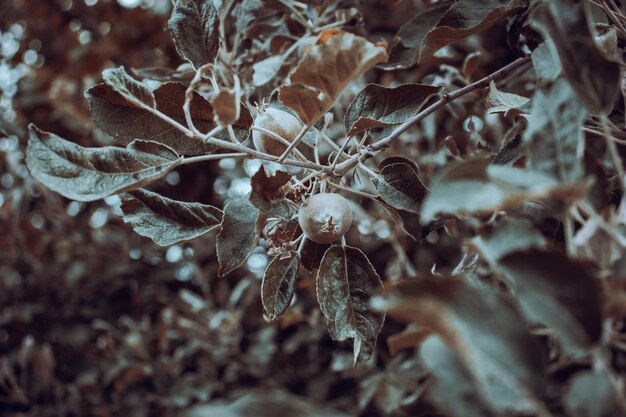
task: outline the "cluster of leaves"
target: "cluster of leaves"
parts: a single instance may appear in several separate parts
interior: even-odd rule
[[[621,146],[624,142],[623,47],[626,37],[626,10],[616,1],[534,0],[474,0],[401,2],[380,12],[378,2],[291,2],[177,0],[167,23],[177,52],[186,63],[179,67],[111,68],[102,71],[102,83],[87,87],[85,94],[94,123],[115,142],[108,146],[87,147],[31,125],[25,159],[32,177],[72,201],[91,202],[119,194],[124,222],[158,245],[213,246],[218,265],[203,272],[201,289],[229,286],[220,277],[238,270],[263,245],[271,257],[258,290],[264,319],[275,322],[248,340],[242,323],[248,307],[236,308],[251,281],[243,279],[227,298],[232,317],[188,291],[179,295],[190,307],[179,313],[175,303],[138,321],[121,323],[129,332],[123,344],[136,358],[111,385],[117,393],[154,375],[157,388],[176,367],[195,367],[226,376],[215,381],[235,381],[248,371],[212,368],[212,363],[227,363],[229,346],[251,344],[236,362],[265,369],[253,377],[261,379],[269,373],[271,358],[287,361],[294,354],[286,340],[275,343],[277,328],[307,322],[291,338],[319,343],[324,336],[302,336],[319,322],[316,302],[333,341],[352,341],[351,365],[361,368],[358,401],[340,400],[336,406],[352,413],[377,410],[386,414],[437,413],[452,416],[538,415],[609,416],[626,414],[623,380],[624,253],[626,249],[625,182]],[[158,191],[166,175],[214,160],[262,161],[250,179],[250,193],[224,202],[174,199]],[[349,200],[356,220],[352,231],[332,245],[318,244],[304,236],[297,223],[298,209],[308,197],[323,191],[341,192]],[[297,117],[303,126],[282,156],[253,149],[249,137],[262,106],[270,106]],[[268,397],[252,395],[228,404],[193,406],[188,415],[243,414],[263,408]],[[34,395],[50,396],[50,346],[33,347],[30,340],[17,356],[49,363],[36,377],[44,387]],[[276,393],[272,407],[292,415],[335,415]],[[200,334],[191,344],[178,344],[182,327]],[[194,390],[179,408],[211,398]],[[374,224],[385,225],[369,241],[360,235]],[[310,346],[305,346],[317,374],[323,365]],[[396,356],[381,366],[375,347]],[[387,314],[388,318],[386,346],[377,341]],[[328,394],[306,390],[306,395],[327,402]],[[163,369],[148,366],[149,361],[164,361]],[[104,274],[121,274],[112,264]],[[232,391],[221,386],[214,397]],[[379,82],[363,85],[364,76]]]

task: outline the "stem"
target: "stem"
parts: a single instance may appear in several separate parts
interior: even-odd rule
[[[524,65],[530,61],[530,55],[516,60],[491,74],[475,82],[455,91],[443,95],[435,102],[396,128],[392,133],[369,146],[370,152],[378,152],[388,147],[390,143],[399,137],[403,133],[411,127],[416,124],[435,111],[456,99],[478,89],[488,87],[491,81],[494,81],[503,77],[507,74],[515,69]]]
[[[624,181],[624,172],[623,163],[621,159],[615,143],[610,132],[609,122],[606,115],[601,115],[601,119],[602,129],[607,143],[607,147],[613,163],[617,172],[618,177],[618,181],[622,189],[622,193],[626,192],[626,185]]]
[[[349,187],[327,181],[326,183],[332,188],[336,188],[345,191],[365,197],[370,198],[376,200],[378,196],[369,193],[353,189]]]
[[[186,158],[182,159],[181,165],[184,165],[193,163],[206,161],[213,160],[218,160],[228,158],[248,158],[251,156],[247,153],[225,153],[223,154],[214,154],[204,155]]]
[[[259,126],[251,126],[251,130],[255,130],[270,136],[282,143],[283,145],[288,146],[289,146],[290,142],[286,139],[280,135],[272,131]],[[302,160],[306,160],[306,158],[300,151],[296,149],[294,152],[296,156],[297,157]]]
[[[289,155],[294,148],[298,145],[311,126],[311,124],[306,124],[308,125],[304,126],[287,148],[278,160],[279,163],[283,163]]]
[[[413,278],[417,277],[417,272],[415,268],[409,259],[404,249],[400,243],[395,233],[390,240],[389,239],[390,243],[402,265],[408,277]]]
[[[626,238],[619,233],[616,228],[613,227],[605,221],[603,217],[598,213],[596,211],[593,206],[586,201],[582,200],[577,204],[586,214],[595,220],[600,228],[605,231],[614,242],[623,249],[626,249]]]

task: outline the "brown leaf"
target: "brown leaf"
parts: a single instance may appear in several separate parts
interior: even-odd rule
[[[284,171],[279,170],[274,172],[267,173],[263,165],[260,168],[252,177],[251,182],[252,191],[250,196],[250,200],[255,206],[264,211],[269,212],[272,208],[272,201],[281,187],[289,182],[292,176],[292,175]]]
[[[290,84],[283,86],[279,89],[279,99],[285,105],[295,111],[302,122],[310,125],[316,121],[331,108],[336,100],[350,83],[376,64],[386,61],[387,55],[384,48],[377,46],[363,38],[355,35],[337,30],[329,30],[321,33],[315,45],[307,50],[297,66],[290,74]]]
[[[198,155],[215,152],[215,147],[206,144],[198,138],[188,136],[157,116],[154,112],[138,106],[127,99],[110,86],[103,83],[95,86],[86,91],[86,96],[89,100],[92,116],[98,127],[115,138],[120,144],[126,144],[137,138],[156,141],[171,147],[182,155]],[[156,109],[180,123],[185,125],[185,118],[183,108],[187,86],[177,82],[169,82],[161,85],[154,92],[156,103]],[[191,100],[190,111],[193,122],[197,129],[204,133],[208,133],[214,127],[212,107],[203,97],[194,92]]]
[[[428,32],[420,46],[418,62],[423,62],[444,46],[449,45],[467,37],[485,30],[498,22],[511,13],[525,6],[524,2],[520,0],[460,0],[452,5],[438,22],[435,28]]]

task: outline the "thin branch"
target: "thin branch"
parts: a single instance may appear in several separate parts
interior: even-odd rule
[[[491,74],[475,82],[453,92],[442,95],[439,100],[424,109],[413,117],[396,128],[392,133],[369,146],[370,152],[378,152],[388,147],[390,143],[396,139],[403,133],[411,127],[416,124],[435,111],[453,101],[477,89],[488,87],[491,81],[495,81],[503,77],[515,69],[524,65],[530,62],[530,55],[516,60]]]
[[[312,125],[310,124],[306,124],[308,125],[304,126],[289,145],[282,155],[280,157],[278,161],[280,163],[282,163],[289,155],[294,148],[298,145]]]
[[[326,183],[329,187],[338,189],[358,195],[372,199],[376,200],[377,196],[369,193],[353,189],[349,187],[338,184],[328,181],[326,181]]]
[[[251,130],[255,130],[270,136],[282,143],[284,145],[288,147],[290,143],[289,141],[277,133],[259,126],[251,126]],[[294,153],[299,159],[304,160],[308,160],[304,156],[300,151],[296,149]]]
[[[228,158],[248,158],[251,156],[247,153],[242,153],[234,153],[214,154],[204,155],[192,157],[184,158],[181,163],[183,165],[212,160],[218,160]]]

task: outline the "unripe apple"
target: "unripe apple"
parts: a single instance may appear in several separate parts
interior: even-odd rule
[[[339,239],[346,234],[352,223],[352,216],[350,207],[346,199],[340,195],[335,193],[321,193],[314,195],[304,202],[299,211],[298,220],[305,236],[316,243],[325,244],[333,242]]]
[[[288,142],[292,142],[303,127],[300,121],[293,115],[285,111],[270,107],[268,107],[260,110],[254,121],[253,126],[262,128],[273,132],[287,140]],[[255,130],[253,130],[252,135],[253,143],[258,151],[270,154],[276,156],[281,156],[287,148],[282,142],[266,133]]]

